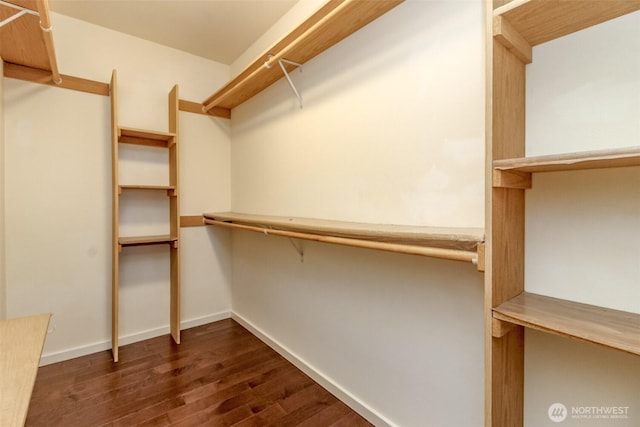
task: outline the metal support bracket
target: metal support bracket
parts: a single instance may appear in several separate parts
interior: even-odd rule
[[[18,10],[17,14],[12,15],[4,20],[0,22],[0,28],[17,19],[27,14],[31,14],[39,17],[39,13],[35,11],[4,1],[0,0],[0,4]]]
[[[302,97],[297,89],[294,84],[289,74],[286,69],[285,64],[293,65],[299,68],[300,71],[302,71],[302,64],[282,58],[278,59],[278,63],[284,74],[291,88],[298,99],[300,108],[303,109],[303,104]],[[264,63],[266,68],[272,68],[268,61]],[[268,55],[269,59],[273,58],[273,55]]]
[[[298,244],[297,246],[293,238],[289,238],[289,240],[292,245],[296,251],[300,256],[300,262],[303,263],[304,261],[304,252],[302,242],[299,243],[299,247]]]

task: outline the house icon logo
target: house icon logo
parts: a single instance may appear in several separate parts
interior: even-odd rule
[[[567,409],[565,405],[561,403],[554,403],[549,406],[548,412],[548,416],[550,420],[556,423],[559,423],[565,420],[568,414]]]

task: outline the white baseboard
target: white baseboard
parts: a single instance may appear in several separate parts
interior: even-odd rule
[[[40,366],[47,365],[111,349],[111,340],[86,345],[51,353],[45,354],[41,357]],[[165,326],[135,333],[125,336],[119,337],[119,345],[125,345],[160,336],[171,333],[169,326]],[[185,320],[181,322],[181,330],[187,329],[232,317],[230,312],[222,312],[193,319]]]
[[[231,318],[236,321],[260,339],[319,384],[325,388],[350,407],[377,427],[394,427],[392,423],[372,408],[361,401],[339,385],[336,381],[324,374],[301,358],[240,315],[232,311]]]

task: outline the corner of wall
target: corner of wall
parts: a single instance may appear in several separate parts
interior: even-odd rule
[[[4,105],[3,86],[4,82],[3,71],[3,62],[0,57],[0,170],[3,172],[0,172],[0,236],[3,236],[2,241],[0,244],[0,320],[5,319],[6,317],[6,302],[5,279],[5,240],[4,201],[4,144]]]

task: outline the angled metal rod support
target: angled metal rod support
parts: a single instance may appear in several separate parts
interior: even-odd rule
[[[293,238],[290,237],[288,238],[291,244],[299,255],[300,255],[300,262],[303,263],[304,261],[304,251],[303,247],[302,242],[299,243],[299,247],[296,243]]]
[[[31,14],[37,16],[40,14],[35,11],[4,1],[0,0],[0,4],[17,10],[19,11],[15,14],[10,16],[4,20],[0,22],[0,28],[9,23],[27,14]]]
[[[298,91],[288,73],[284,64],[288,64],[293,65],[297,67],[302,71],[302,64],[282,58],[278,59],[278,63],[284,74],[291,88],[298,99],[300,108],[302,109],[303,105],[302,97]],[[265,62],[265,68],[271,68],[270,62]],[[269,59],[273,58],[273,55],[268,55]]]

